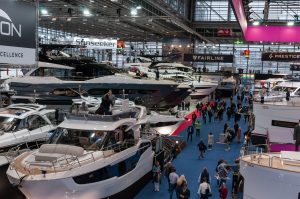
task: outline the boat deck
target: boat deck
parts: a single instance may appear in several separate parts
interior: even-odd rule
[[[300,172],[300,152],[283,151],[280,153],[272,153],[264,154],[266,153],[248,155],[243,157],[242,158],[243,161],[254,164],[266,167],[283,170],[295,172]]]

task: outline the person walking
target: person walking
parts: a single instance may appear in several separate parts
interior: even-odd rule
[[[228,128],[228,124],[226,122],[224,125],[223,133],[225,134]]]
[[[211,109],[209,109],[207,113],[208,113],[209,123],[211,123],[211,118],[212,120],[213,113]]]
[[[186,199],[190,198],[190,191],[187,186],[187,183],[185,182],[183,182],[181,190],[180,189],[178,196],[179,194],[179,199]]]
[[[198,192],[197,192],[200,197],[200,199],[207,199],[211,196],[212,196],[211,188],[209,184],[208,185],[207,180],[208,179],[204,178],[202,183],[199,185]]]
[[[187,138],[187,143],[189,139],[189,137],[192,143],[192,136],[194,132],[194,126],[192,125],[190,125],[187,130],[188,135]]]
[[[170,189],[169,191],[170,195],[170,199],[173,199],[173,194],[175,190],[177,185],[177,181],[179,177],[177,173],[176,174],[176,170],[175,167],[172,167],[171,172],[169,176],[170,184]]]
[[[196,132],[196,136],[199,137],[200,137],[200,133],[201,123],[199,118],[197,118],[195,124]]]
[[[237,142],[240,143],[241,141],[241,128],[239,126],[237,133]]]
[[[205,178],[206,180],[209,185],[211,180],[210,175],[207,168],[205,166],[204,168],[200,175],[199,174],[198,183],[203,183],[204,181]]]
[[[208,150],[212,150],[212,148],[214,141],[214,136],[211,131],[208,135]]]
[[[192,122],[194,125],[197,118],[197,113],[196,115],[195,110],[192,114]]]
[[[168,184],[168,192],[170,189],[170,181],[169,176],[171,172],[172,168],[173,167],[171,162],[168,162],[165,168],[164,173],[165,177],[167,178]]]
[[[203,139],[201,139],[197,146],[198,146],[199,152],[199,159],[202,158],[204,158],[204,154],[207,148],[203,141]]]
[[[228,190],[225,183],[222,183],[222,184],[219,189],[219,193],[220,199],[227,199],[228,191]]]
[[[235,122],[234,127],[235,136],[237,136],[239,126],[237,122]]]
[[[289,101],[290,99],[290,90],[288,89],[286,93],[286,101]]]
[[[175,191],[176,189],[176,197],[179,198],[180,194],[181,190],[182,191],[184,184],[187,184],[187,181],[184,175],[182,175],[178,178],[177,183],[177,185]]]
[[[152,169],[153,175],[154,190],[155,192],[159,192],[160,179],[161,175],[161,169],[160,164],[157,160],[155,163],[155,164]]]

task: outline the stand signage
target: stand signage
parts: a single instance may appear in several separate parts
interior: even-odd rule
[[[229,63],[233,63],[233,55],[225,55],[207,54],[184,54],[184,61],[189,62],[220,62]]]
[[[262,61],[275,61],[282,62],[299,61],[300,59],[300,52],[270,52],[266,53],[262,53]]]
[[[73,44],[75,45],[79,45],[86,46],[86,48],[91,49],[117,49],[117,40],[101,39],[92,38],[88,38],[74,37]]]
[[[18,1],[5,0],[1,0],[0,3],[0,63],[32,65],[35,64],[36,58],[36,9],[34,6]]]

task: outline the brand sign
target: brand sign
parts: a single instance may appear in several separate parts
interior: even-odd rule
[[[17,64],[26,64],[30,65],[35,64],[36,50],[36,8],[33,6],[22,2],[7,0],[2,0],[0,3],[0,63]]]
[[[300,71],[300,65],[295,64],[291,64],[290,66],[290,70],[293,71]]]
[[[94,49],[116,49],[117,47],[117,40],[102,39],[90,38],[86,38],[74,37],[74,41],[73,44],[78,45],[82,45],[87,47],[85,48]]]
[[[275,126],[287,128],[293,128],[298,124],[295,122],[281,121],[276,120],[272,120],[272,126]]]
[[[269,53],[262,53],[262,61],[279,61],[286,62],[295,61],[299,61],[300,59],[300,52],[271,52]]]
[[[220,62],[229,63],[233,63],[233,55],[225,55],[207,54],[184,54],[184,61],[189,62]]]

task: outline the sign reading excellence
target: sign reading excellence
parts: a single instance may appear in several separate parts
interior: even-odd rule
[[[0,3],[0,63],[15,64],[20,64],[31,65],[35,64],[36,58],[36,8],[33,6],[23,2],[7,0],[1,0]]]
[[[229,63],[233,63],[233,55],[225,55],[207,54],[184,54],[184,61],[189,62],[220,62]]]

